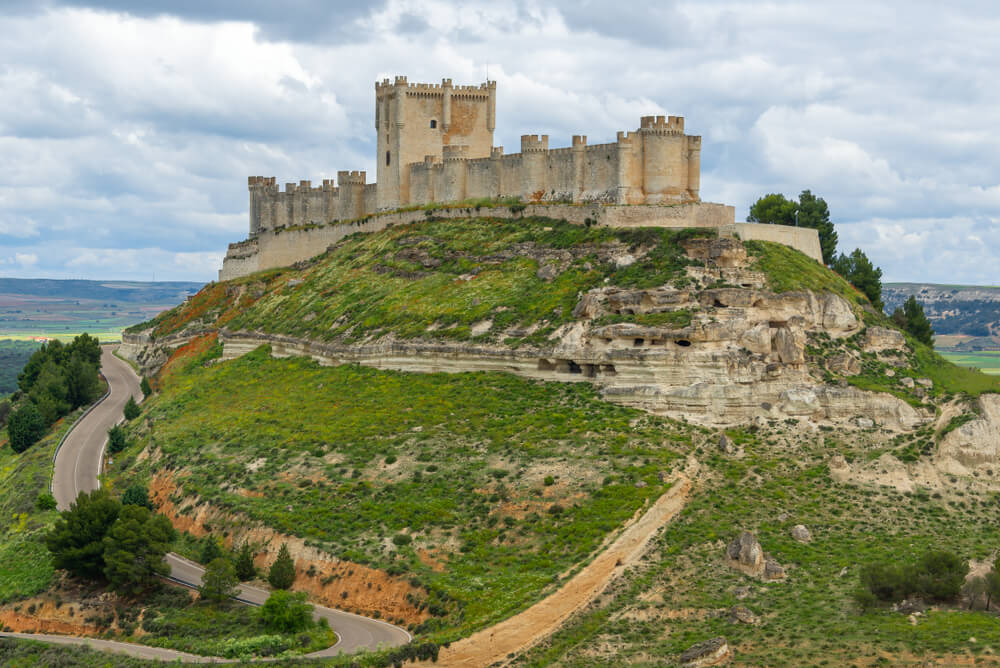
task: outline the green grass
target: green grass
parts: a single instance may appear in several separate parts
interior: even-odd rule
[[[42,536],[59,515],[55,510],[39,511],[36,506],[38,495],[49,490],[54,452],[59,441],[72,424],[83,412],[77,411],[57,423],[46,437],[21,454],[14,453],[5,442],[0,449],[0,516],[4,519],[3,532],[0,536],[0,603],[32,596],[46,589],[52,580],[54,570],[48,553],[42,542]]]
[[[245,659],[255,656],[292,656],[312,652],[328,647],[336,642],[336,635],[325,625],[317,624],[297,633],[280,633],[267,629],[259,619],[258,608],[232,602],[217,604],[192,600],[187,589],[167,587],[136,605],[118,606],[118,626],[125,631],[115,639],[177,650],[208,656]]]
[[[869,305],[867,298],[843,278],[800,251],[778,243],[761,241],[746,241],[745,245],[749,254],[757,258],[753,268],[766,274],[769,288],[776,292],[807,290],[818,292],[831,292],[842,297],[855,306]]]
[[[438,611],[424,630],[448,639],[510,616],[556,584],[558,575],[587,557],[635,510],[667,489],[659,478],[690,440],[691,428],[600,401],[592,385],[535,382],[500,373],[416,374],[382,371],[356,366],[325,367],[301,358],[273,360],[265,347],[234,361],[206,366],[203,358],[192,358],[170,371],[161,393],[149,401],[145,415],[155,428],[133,427],[135,445],[118,456],[110,476],[117,488],[155,473],[148,460],[135,464],[139,450],[155,441],[162,454],[155,467],[183,471],[184,491],[236,515],[307,539],[310,544],[344,559],[411,576],[426,590],[424,604]],[[417,550],[428,550],[446,565],[441,573],[420,561]],[[212,525],[213,532],[237,531],[246,519],[236,519],[231,525]],[[413,536],[413,544],[398,546],[388,540],[400,532]],[[555,485],[544,485],[544,477],[555,472]],[[264,496],[248,496],[240,490],[262,492]]]
[[[512,221],[472,217],[467,220],[429,220],[376,233],[352,235],[305,269],[264,272],[222,285],[210,286],[188,303],[130,330],[153,327],[156,336],[165,336],[187,327],[223,324],[232,330],[249,329],[311,338],[323,341],[353,343],[390,334],[403,339],[500,341],[541,344],[560,325],[569,321],[581,293],[606,284],[637,289],[687,281],[684,269],[691,264],[679,242],[712,233],[704,230],[633,229],[623,230],[581,226],[542,217]],[[642,257],[631,265],[618,267],[607,251],[614,245]],[[534,326],[538,329],[528,338],[506,335],[510,329]],[[554,278],[538,277],[541,264],[558,264]],[[471,330],[475,323],[488,323],[488,330],[474,337]],[[237,297],[228,287],[243,288]]]
[[[1000,351],[986,351],[971,353],[961,353],[945,351],[938,351],[941,357],[954,364],[961,367],[972,367],[978,369],[983,373],[990,375],[996,375],[1000,374]]]
[[[851,598],[862,563],[914,558],[930,547],[952,550],[964,558],[986,559],[1000,541],[1000,508],[992,494],[963,493],[943,498],[921,491],[910,495],[883,488],[873,489],[837,484],[830,480],[824,461],[834,452],[851,453],[849,447],[829,437],[824,445],[792,435],[797,450],[794,463],[773,447],[777,439],[771,433],[745,439],[746,459],[732,460],[709,454],[701,459],[714,483],[701,490],[658,539],[656,550],[645,566],[630,574],[608,603],[576,618],[547,643],[529,653],[519,665],[546,666],[558,657],[561,666],[603,666],[599,648],[606,642],[616,648],[616,661],[659,666],[695,643],[719,635],[726,635],[740,665],[847,665],[875,651],[912,652],[925,658],[957,654],[1000,643],[1000,625],[996,614],[952,609],[931,612],[912,627],[906,616],[883,609],[861,614]],[[756,533],[764,549],[787,568],[787,581],[766,586],[722,565],[723,546],[744,528]],[[725,616],[710,614],[740,604],[764,618],[762,627],[728,623]],[[790,528],[801,522],[811,529],[814,541],[803,545],[791,539]],[[705,616],[667,617],[669,611],[708,611]],[[752,593],[745,601],[735,598],[734,588],[749,585]]]

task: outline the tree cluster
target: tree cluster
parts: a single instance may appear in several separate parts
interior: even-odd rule
[[[874,266],[861,249],[856,249],[849,255],[841,254],[832,260],[831,268],[838,273],[865,295],[876,309],[881,312],[884,308],[882,296],[882,270]]]
[[[137,595],[157,585],[157,576],[170,572],[164,558],[177,534],[166,517],[152,512],[148,507],[131,503],[123,504],[113,498],[103,489],[88,493],[81,493],[69,510],[63,511],[52,530],[46,535],[45,542],[53,557],[54,565],[78,576],[90,579],[107,579],[113,588],[126,594]]]
[[[913,563],[872,563],[863,567],[860,575],[862,588],[855,597],[864,608],[874,605],[875,601],[901,601],[914,595],[929,601],[950,601],[958,597],[969,569],[967,562],[951,552],[943,550],[930,550]]]
[[[33,354],[18,377],[18,385],[23,398],[17,408],[12,411],[8,419],[8,433],[12,449],[20,453],[38,440],[55,421],[79,407],[88,405],[100,395],[100,381],[98,375],[100,364],[101,352],[98,340],[87,334],[82,334],[66,345],[57,340],[45,344]]]
[[[831,221],[828,206],[824,199],[814,196],[810,190],[804,190],[800,193],[798,202],[786,198],[781,194],[769,194],[757,200],[750,208],[747,222],[806,227],[818,230],[824,265],[833,261],[836,250],[838,236]]]
[[[904,303],[902,308],[895,309],[891,317],[895,324],[919,341],[929,346],[933,346],[934,336],[934,331],[930,322],[925,313],[922,305],[916,299],[912,294]]]

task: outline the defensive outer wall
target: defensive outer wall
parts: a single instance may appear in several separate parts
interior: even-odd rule
[[[516,207],[498,206],[479,210],[461,207],[436,209],[432,211],[416,210],[383,213],[348,222],[300,227],[279,228],[262,232],[255,237],[242,242],[231,244],[219,276],[220,282],[268,269],[288,266],[314,257],[347,236],[359,232],[374,232],[427,219],[429,214],[436,218],[466,218],[474,214],[514,220],[527,216],[538,216],[564,220],[574,224],[596,224],[616,228],[638,227],[697,228],[716,228],[722,237],[778,242],[797,249],[819,262],[823,260],[818,235],[815,229],[775,225],[734,222],[734,206],[700,202],[677,205],[610,206],[594,205],[539,204]]]

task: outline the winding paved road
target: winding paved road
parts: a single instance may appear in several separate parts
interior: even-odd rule
[[[80,493],[99,488],[98,474],[102,460],[107,431],[122,418],[124,406],[130,396],[141,399],[140,380],[128,364],[113,354],[113,347],[105,345],[102,349],[102,371],[109,384],[110,392],[73,426],[56,455],[52,491],[60,510],[68,509]],[[383,621],[316,605],[313,617],[326,619],[339,638],[336,644],[326,649],[305,656],[311,658],[327,657],[359,650],[402,645],[413,639],[406,630]],[[25,634],[3,633],[9,637],[23,637],[50,642],[88,645],[95,648],[127,653],[141,658],[209,662],[219,661],[210,657],[199,657],[181,652],[127,643],[41,634]],[[190,587],[198,587],[204,570],[201,566],[172,552],[166,556],[171,571],[169,580]],[[248,585],[241,585],[238,600],[253,605],[261,605],[268,597],[269,591]]]

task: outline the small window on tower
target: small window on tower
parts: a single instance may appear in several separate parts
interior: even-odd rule
[[[386,159],[386,166],[389,166],[390,164],[390,153],[391,152],[387,151],[385,161]]]
[[[430,119],[430,128],[434,129],[435,128],[437,127],[437,121],[432,119],[431,121]]]

